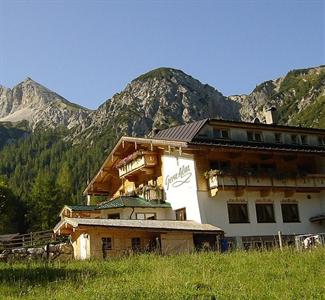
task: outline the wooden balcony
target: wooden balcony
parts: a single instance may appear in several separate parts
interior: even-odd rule
[[[121,177],[125,177],[140,171],[145,172],[149,174],[155,170],[153,169],[157,164],[157,157],[156,153],[148,151],[138,151],[134,153],[125,158],[119,163],[117,167],[119,172],[119,176]]]
[[[267,176],[245,176],[223,175],[217,175],[211,176],[208,180],[210,189],[222,189],[245,188],[255,189],[268,188],[291,189],[303,190],[306,189],[325,189],[325,174],[311,174],[300,178],[283,178]]]

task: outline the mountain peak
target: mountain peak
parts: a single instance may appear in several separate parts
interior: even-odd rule
[[[147,72],[134,79],[132,82],[137,81],[144,81],[149,80],[155,78],[159,80],[164,79],[170,79],[174,76],[180,76],[178,75],[185,76],[190,76],[186,74],[181,70],[176,69],[168,67],[160,67]]]

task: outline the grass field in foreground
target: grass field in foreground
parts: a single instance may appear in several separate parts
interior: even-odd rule
[[[325,248],[320,248],[312,251],[297,252],[292,249],[287,249],[282,252],[278,250],[267,252],[235,252],[227,254],[209,253],[201,253],[188,255],[166,256],[142,255],[108,261],[91,261],[47,264],[39,262],[6,264],[0,262],[0,299],[62,299],[66,300],[75,299],[242,299],[325,299]]]

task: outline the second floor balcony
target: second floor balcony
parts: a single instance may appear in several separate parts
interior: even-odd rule
[[[281,173],[270,175],[246,175],[224,174],[209,172],[211,173],[207,176],[209,188],[212,189],[218,188],[219,189],[247,188],[253,189],[272,188],[287,189],[287,188],[299,190],[312,189],[316,189],[318,190],[325,189],[325,174],[310,174],[303,176],[297,176],[293,174],[281,174]]]
[[[152,172],[154,167],[157,165],[157,157],[156,153],[148,151],[137,151],[126,157],[119,162],[116,167],[118,168],[120,178],[121,177],[125,177],[136,172],[141,171],[148,173]]]

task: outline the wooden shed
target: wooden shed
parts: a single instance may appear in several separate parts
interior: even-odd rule
[[[103,219],[69,218],[65,218],[58,223],[54,229],[55,233],[61,235],[70,235],[74,250],[74,255],[75,259],[106,258],[120,256],[141,252],[155,252],[164,254],[187,253],[194,251],[196,249],[218,249],[219,245],[220,236],[223,236],[223,232],[220,228],[207,224],[202,224],[192,221],[139,220]]]

